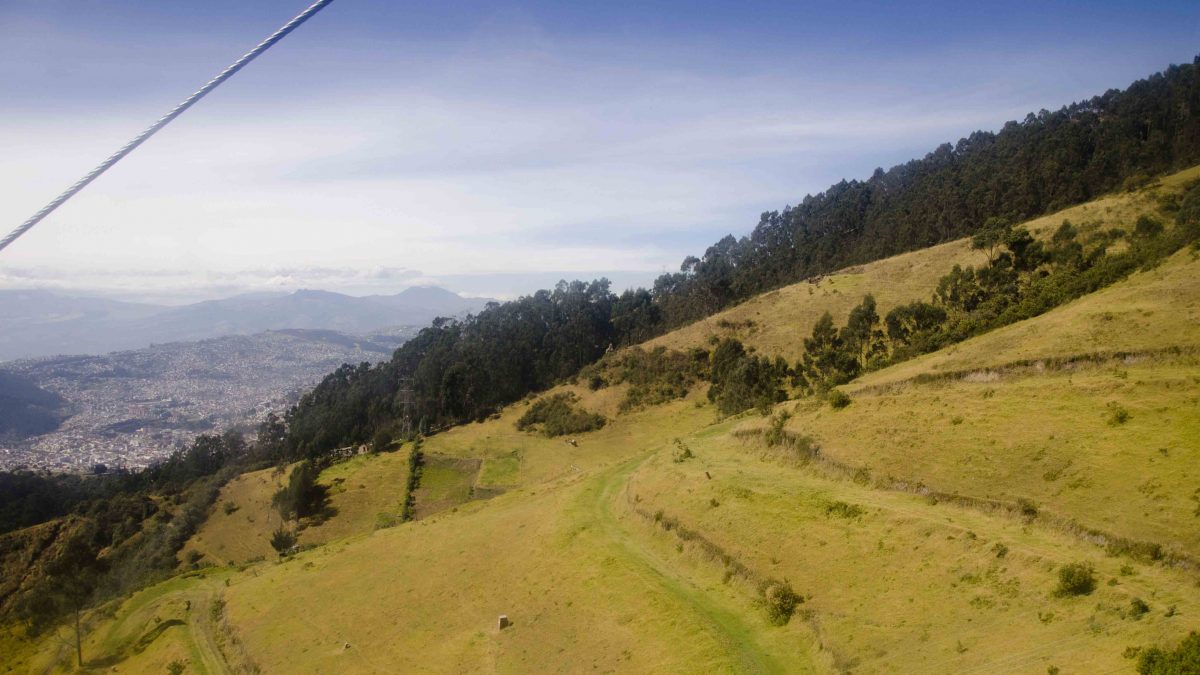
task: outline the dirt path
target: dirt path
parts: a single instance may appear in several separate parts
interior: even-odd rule
[[[212,619],[212,608],[219,592],[212,585],[204,584],[193,591],[183,594],[182,597],[191,601],[191,607],[186,625],[195,655],[200,659],[197,670],[213,674],[232,675],[232,671],[228,666],[217,644],[215,636],[219,628]]]
[[[631,570],[651,588],[656,588],[689,610],[721,645],[737,672],[766,673],[796,672],[785,667],[755,639],[755,629],[745,623],[737,613],[724,605],[720,600],[697,586],[678,572],[654,550],[641,541],[617,512],[615,504],[629,477],[647,457],[643,456],[625,463],[596,476],[584,490],[582,498],[586,507],[584,511],[596,527],[596,531],[621,555],[631,563]]]

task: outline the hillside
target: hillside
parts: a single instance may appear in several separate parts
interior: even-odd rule
[[[709,335],[734,335],[750,346],[772,356],[780,355],[792,361],[799,358],[803,349],[803,341],[821,314],[829,310],[840,324],[865,293],[872,293],[878,302],[881,316],[899,304],[930,297],[938,280],[954,265],[978,265],[987,260],[982,252],[971,249],[969,239],[962,239],[817,277],[757,296],[736,306],[649,341],[650,346],[660,345],[676,349],[702,344]],[[1035,236],[1046,240],[1064,219],[1090,232],[1129,227],[1141,213],[1155,210],[1162,193],[1177,190],[1200,177],[1200,169],[1193,168],[1163,177],[1156,188],[1113,194],[1023,223]],[[1186,280],[1174,278],[1166,282],[1172,293],[1186,298],[1193,287],[1179,288],[1171,285]],[[1096,339],[1108,341],[1130,333],[1115,328]],[[1020,342],[1035,348],[1043,341],[1031,340]],[[1169,344],[1183,336],[1165,336],[1164,341]],[[1112,349],[1122,349],[1114,343]]]
[[[266,543],[277,517],[268,505],[284,474],[247,473],[227,485],[185,550],[202,553],[199,568],[94,615],[85,652],[125,670],[156,671],[178,658],[197,670],[287,672],[481,671],[792,672],[1108,672],[1130,670],[1139,647],[1174,644],[1200,625],[1196,484],[1200,458],[1199,255],[1184,249],[1161,263],[1043,314],[861,376],[843,387],[851,402],[839,410],[815,395],[783,401],[767,412],[721,417],[698,381],[683,398],[625,409],[630,382],[592,388],[585,378],[506,407],[496,416],[429,436],[413,522],[396,523],[412,444],[334,464],[321,474],[337,514],[300,532],[300,544],[324,544],[279,560]],[[708,346],[712,335],[735,333],[760,352],[798,358],[817,318],[827,310],[842,319],[867,291],[875,294],[882,308],[928,296],[947,267],[982,256],[960,240],[774,291],[653,342],[679,349]],[[1195,169],[1164,179],[1160,187],[1110,196],[1027,224],[1043,238],[1066,217],[1090,232],[1125,227],[1200,174]],[[516,428],[538,398],[569,391],[577,409],[602,414],[608,422],[598,430],[555,437]],[[58,647],[49,640],[37,648],[15,644],[12,670],[52,662]],[[1090,564],[1095,586],[1079,596],[1059,593],[1061,571]],[[770,620],[786,588],[799,595],[783,626]],[[500,613],[513,624],[497,631]]]
[[[1071,223],[1056,240],[1062,220],[1019,228],[1023,239],[1031,229],[1043,238],[1023,240],[999,269],[981,265],[950,282],[952,296],[982,283],[990,297],[982,311],[937,335],[923,334],[909,348],[924,352],[1010,321],[1043,313],[1063,299],[1093,291],[1156,257],[1152,233],[1180,204],[1145,204],[1145,232],[1137,220],[1123,221],[1110,209],[1134,192],[1153,202],[1161,196],[1152,178],[1199,162],[1200,62],[1170,67],[1126,88],[1006,123],[998,133],[978,131],[954,143],[944,143],[921,158],[874,172],[867,180],[843,180],[780,211],[765,212],[745,236],[725,235],[699,255],[684,258],[678,271],[661,274],[651,287],[612,292],[608,279],[567,282],[488,308],[462,321],[437,322],[398,350],[391,360],[371,368],[335,371],[296,404],[287,443],[298,456],[368,442],[375,433],[422,422],[434,428],[482,419],[534,392],[542,391],[601,358],[609,349],[641,343],[788,285],[965,237],[994,237],[990,249],[1015,232],[1010,226],[1092,200],[1101,220],[1114,215],[1116,228],[1103,230],[1093,221]],[[973,292],[953,300],[956,310],[974,311],[980,298]],[[939,310],[918,306],[902,323],[928,321]],[[1051,281],[1029,275],[1047,263],[1061,272]],[[725,327],[750,332],[759,327],[753,316]],[[388,404],[404,390],[409,404],[404,411]],[[1099,270],[1092,263],[1125,247],[1130,255],[1110,257]],[[1025,298],[1019,285],[1003,285],[1024,274]],[[914,268],[936,278],[951,271]],[[856,278],[841,279],[856,296]],[[875,292],[887,294],[894,286],[885,281]],[[835,284],[823,291],[842,292]]]
[[[29,379],[12,373],[0,371],[0,442],[18,442],[30,436],[41,434],[54,430],[66,416],[65,403],[61,397],[40,387]]]

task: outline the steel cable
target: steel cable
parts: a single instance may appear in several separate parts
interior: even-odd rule
[[[0,247],[1,251],[139,146],[181,114],[268,49],[333,1],[329,0],[318,0],[209,81],[202,87],[110,156],[1,240]]]

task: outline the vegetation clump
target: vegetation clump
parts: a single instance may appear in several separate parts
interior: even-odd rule
[[[833,389],[827,394],[826,399],[833,409],[842,409],[848,407],[852,402],[851,397],[840,389]]]
[[[1061,567],[1058,572],[1059,582],[1055,594],[1060,597],[1071,597],[1091,594],[1096,586],[1094,567],[1088,563],[1071,563]]]
[[[316,482],[320,471],[314,462],[307,460],[294,467],[289,477],[288,484],[275,493],[271,502],[285,520],[307,518],[322,515],[328,506],[328,488]]]
[[[1140,650],[1137,665],[1137,672],[1141,675],[1182,675],[1200,672],[1200,634],[1193,631],[1178,645],[1173,650],[1155,646]]]
[[[1131,416],[1129,412],[1122,406],[1115,402],[1109,402],[1106,407],[1107,412],[1105,416],[1106,422],[1111,426],[1119,426],[1128,422]]]
[[[283,555],[293,548],[296,544],[297,539],[294,533],[288,530],[281,524],[272,534],[270,541],[271,546],[278,554]]]
[[[424,462],[424,455],[423,451],[424,437],[419,434],[414,440],[408,459],[408,472],[400,521],[405,522],[413,520],[415,516],[416,499],[415,494],[420,484]]]
[[[681,463],[686,461],[695,457],[695,456],[687,445],[680,439],[676,438],[674,442],[677,449],[673,454],[672,457],[674,463]]]
[[[826,516],[835,516],[847,519],[859,519],[865,512],[861,506],[841,501],[833,501],[826,504],[825,509]]]
[[[797,606],[803,602],[803,598],[795,592],[787,581],[767,580],[760,584],[760,601],[766,612],[769,621],[773,624],[779,626],[786,625],[794,613]]]
[[[378,453],[390,451],[393,441],[393,437],[391,431],[385,428],[380,428],[373,435],[371,450]]]
[[[544,397],[534,402],[516,423],[516,429],[523,431],[533,430],[540,425],[541,431],[546,436],[551,437],[588,432],[602,428],[606,422],[604,416],[575,407],[579,397],[569,391]]]
[[[661,345],[650,350],[633,347],[607,355],[599,361],[583,369],[579,375],[593,391],[610,385],[625,384],[629,386],[620,404],[620,411],[625,412],[684,398],[698,381],[708,377],[709,366],[707,350],[695,347],[687,351],[669,350]]]
[[[1128,615],[1135,620],[1139,620],[1146,614],[1150,612],[1150,607],[1145,601],[1140,598],[1134,597],[1131,602]]]
[[[714,402],[722,415],[731,415],[755,408],[762,414],[768,414],[773,406],[786,398],[782,385],[790,370],[783,358],[772,360],[748,353],[741,342],[735,339],[727,338],[719,341],[710,357],[711,371],[711,385],[707,395],[709,400]]]

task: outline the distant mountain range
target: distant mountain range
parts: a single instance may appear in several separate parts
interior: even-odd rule
[[[360,335],[395,326],[423,326],[439,316],[455,316],[481,310],[489,300],[463,297],[438,287],[414,287],[397,294],[356,297],[326,291],[302,290],[291,293],[256,293],[174,307],[59,294],[42,290],[0,290],[0,361],[67,354],[101,354],[114,351],[142,348],[152,344],[201,340],[230,335],[248,335],[273,330],[296,329],[328,330]]]

